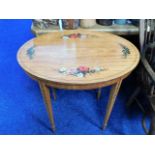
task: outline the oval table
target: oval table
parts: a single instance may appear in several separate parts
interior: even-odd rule
[[[86,30],[67,30],[69,31],[55,32],[44,35],[38,37],[30,40],[23,45],[19,50],[17,56],[18,62],[25,72],[33,79],[38,81],[47,109],[53,131],[55,128],[51,101],[49,87],[63,89],[83,90],[94,89],[99,88],[98,95],[98,99],[101,93],[101,88],[107,86],[112,85],[108,102],[104,121],[102,126],[104,129],[107,125],[115,100],[117,96],[123,79],[127,77],[137,65],[140,59],[139,51],[137,49],[132,43],[127,40],[123,38],[109,33],[99,32],[93,32]]]

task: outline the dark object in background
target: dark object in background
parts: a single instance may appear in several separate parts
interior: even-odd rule
[[[112,25],[113,21],[112,19],[97,19],[96,21],[99,25],[108,26]]]
[[[128,105],[130,105],[134,103],[134,102],[137,103],[140,108],[144,114],[143,121],[143,127],[146,134],[155,134],[155,20],[153,19],[141,19],[139,23],[140,39],[140,48],[141,62],[138,69],[139,69],[137,75],[137,87],[133,92],[127,104]],[[148,129],[146,128],[145,121],[146,115],[149,115],[151,119],[151,121],[150,128]],[[146,102],[143,100],[143,102],[140,102],[138,97],[143,93],[143,98],[144,99],[145,96],[148,100],[148,102]],[[150,107],[148,111],[147,107]],[[148,103],[146,104],[144,106],[144,103]]]
[[[132,24],[136,26],[139,26],[139,19],[130,19],[131,23]]]
[[[64,29],[77,29],[78,28],[80,24],[80,20],[78,19],[62,19],[62,24]]]

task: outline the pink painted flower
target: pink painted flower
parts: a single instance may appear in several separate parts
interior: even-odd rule
[[[83,66],[81,66],[77,68],[79,71],[84,72],[88,72],[89,71],[89,67]]]
[[[75,38],[73,39],[77,38],[77,35],[76,34],[72,34],[71,33],[70,38]]]

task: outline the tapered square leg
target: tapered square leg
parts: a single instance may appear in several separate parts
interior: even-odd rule
[[[106,114],[104,120],[102,128],[105,129],[106,127],[111,114],[113,107],[114,104],[119,91],[122,81],[123,80],[119,80],[116,84],[112,85],[112,87],[110,93],[109,99],[106,110]]]
[[[54,88],[52,88],[52,92],[54,100],[56,100],[57,96],[56,98],[56,89]]]
[[[46,107],[49,117],[51,125],[53,131],[55,131],[55,126],[53,114],[52,105],[51,101],[49,88],[46,86],[44,82],[39,81],[39,84],[42,94]]]
[[[99,88],[97,94],[97,100],[99,100],[101,96],[101,88]]]

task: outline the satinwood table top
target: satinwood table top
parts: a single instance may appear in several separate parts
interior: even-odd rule
[[[68,30],[61,32],[54,32],[37,37],[28,41],[19,49],[17,57],[20,65],[26,72],[36,78],[48,81],[59,84],[68,85],[76,85],[80,86],[85,85],[98,84],[120,78],[120,77],[124,77],[132,71],[137,65],[139,61],[140,57],[138,49],[129,41],[121,37],[117,36],[113,34],[101,32],[93,32],[86,30]]]

